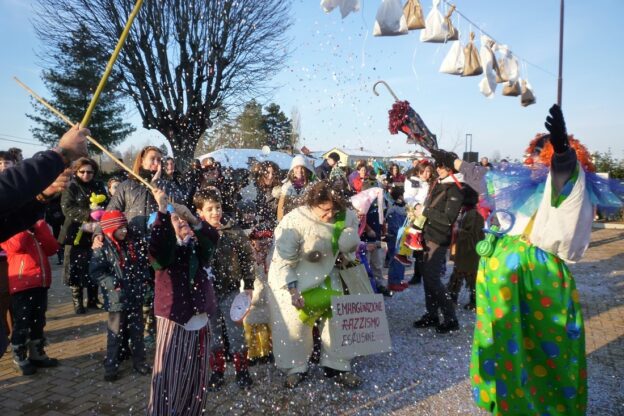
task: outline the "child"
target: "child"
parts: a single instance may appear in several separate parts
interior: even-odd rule
[[[397,237],[400,228],[404,225],[406,218],[405,202],[403,199],[403,187],[392,187],[390,191],[390,195],[393,201],[388,209],[386,214],[387,234],[388,256],[390,258],[388,274],[388,289],[395,292],[399,292],[405,290],[409,285],[403,282],[403,278],[405,273],[405,266],[393,257],[396,253]]]
[[[249,364],[253,365],[258,362],[265,363],[272,360],[271,335],[269,324],[270,320],[268,307],[266,290],[268,289],[267,282],[268,265],[267,258],[272,242],[272,232],[268,231],[261,231],[253,230],[249,236],[254,256],[254,269],[255,275],[254,288],[251,308],[244,321],[244,331],[248,349],[248,354]]]
[[[155,295],[154,308],[157,327],[155,356],[147,415],[171,415],[175,414],[200,415],[205,407],[207,390],[209,357],[207,350],[209,343],[208,316],[217,312],[213,288],[205,268],[209,263],[218,239],[218,233],[205,222],[199,221],[185,206],[174,204],[175,208],[167,203],[167,196],[162,190],[155,190],[153,194],[159,208],[150,219],[152,223],[149,251],[151,263],[155,270]]]
[[[94,249],[89,268],[91,277],[102,287],[104,295],[104,308],[108,313],[107,351],[104,364],[105,370],[104,380],[113,382],[118,379],[119,354],[124,336],[123,331],[127,330],[132,347],[133,369],[141,375],[147,375],[152,370],[145,362],[145,348],[143,339],[142,294],[143,268],[137,267],[138,261],[138,254],[128,233],[127,221],[123,213],[117,210],[105,211],[100,220],[100,226],[103,232],[104,238],[102,247]]]
[[[401,239],[399,250],[395,256],[395,259],[405,266],[410,266],[411,262],[408,258],[413,249],[415,253],[415,258],[422,259],[423,244],[422,239],[422,228],[423,224],[415,223],[413,220],[420,216],[411,214],[413,211],[421,209],[428,195],[433,174],[433,169],[430,163],[426,161],[422,161],[410,172],[417,175],[411,175],[405,182],[404,200],[407,206],[407,213],[410,218],[410,227],[406,229]],[[419,261],[416,262],[415,269],[415,277],[418,269]],[[414,279],[419,281],[420,279]]]
[[[454,263],[454,268],[448,283],[447,288],[452,300],[456,303],[464,280],[470,293],[469,302],[464,305],[464,309],[474,310],[476,307],[476,294],[475,290],[476,276],[479,265],[479,256],[476,251],[476,246],[479,241],[483,240],[484,236],[484,219],[477,209],[478,195],[474,190],[467,185],[464,185],[464,201],[457,222],[456,252],[453,257]]]
[[[13,328],[11,336],[11,340],[15,364],[22,375],[33,375],[38,367],[54,367],[58,366],[58,360],[49,358],[44,349],[45,342],[44,331],[46,320],[45,314],[47,307],[47,293],[51,283],[51,270],[48,257],[56,253],[59,248],[59,244],[53,236],[48,225],[43,220],[39,220],[33,227],[15,235],[0,245],[7,252],[8,262],[8,279],[13,317]]]
[[[194,197],[194,204],[201,219],[219,231],[219,240],[211,264],[211,271],[218,303],[219,312],[210,317],[210,325],[212,334],[210,364],[212,372],[208,388],[212,391],[218,391],[224,383],[223,379],[225,370],[225,348],[224,337],[226,333],[235,367],[236,381],[240,388],[244,389],[252,385],[252,380],[249,374],[246,347],[242,323],[234,322],[230,317],[230,310],[233,300],[240,292],[240,281],[243,280],[245,291],[251,299],[253,293],[255,276],[254,277],[253,258],[249,240],[242,230],[234,225],[234,221],[223,220],[221,197],[219,191],[213,188],[206,188],[196,193]],[[223,319],[218,318],[223,315]]]

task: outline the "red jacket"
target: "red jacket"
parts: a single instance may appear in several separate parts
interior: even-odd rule
[[[51,283],[51,268],[47,257],[56,253],[59,248],[59,244],[53,236],[47,223],[40,219],[33,227],[17,234],[1,244],[0,247],[6,251],[8,259],[9,294],[13,294],[30,289],[42,287],[49,288]]]

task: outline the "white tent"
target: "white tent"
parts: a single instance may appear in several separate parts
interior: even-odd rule
[[[202,160],[208,157],[212,157],[224,167],[230,167],[234,169],[248,169],[254,161],[264,161],[268,160],[277,164],[280,169],[289,169],[291,164],[292,156],[286,153],[278,151],[272,151],[267,154],[260,149],[250,149],[224,148],[197,157]]]

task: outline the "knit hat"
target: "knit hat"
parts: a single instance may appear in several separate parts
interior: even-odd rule
[[[290,169],[288,170],[292,170],[297,166],[301,166],[308,170],[309,171],[311,171],[307,161],[303,155],[295,155],[291,161]]]
[[[127,220],[122,211],[116,210],[112,210],[110,211],[105,211],[102,216],[100,222],[100,226],[105,234],[111,236],[119,228],[123,226],[127,226]]]

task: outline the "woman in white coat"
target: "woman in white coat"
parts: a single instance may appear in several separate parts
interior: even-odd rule
[[[286,387],[293,388],[304,379],[308,369],[308,360],[313,349],[313,328],[301,320],[299,311],[304,310],[306,291],[322,286],[343,293],[343,286],[335,263],[355,259],[355,252],[359,243],[358,222],[355,212],[346,208],[346,204],[325,180],[310,186],[306,193],[305,204],[286,214],[275,230],[275,247],[268,277],[273,349],[276,366],[287,373]],[[321,354],[320,365],[324,367],[326,377],[332,377],[336,383],[354,389],[360,385],[361,379],[351,372],[350,359],[340,356],[335,347],[338,342],[330,337],[328,319],[321,319]]]

